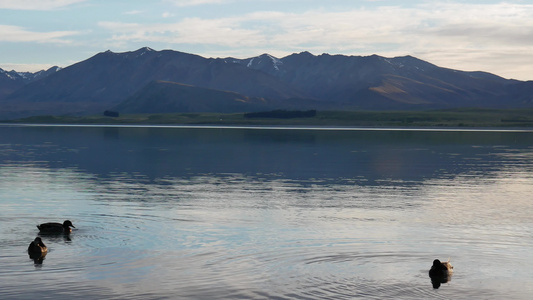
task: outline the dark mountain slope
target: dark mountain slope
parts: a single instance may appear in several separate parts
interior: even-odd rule
[[[520,107],[533,107],[533,81],[529,81],[525,82],[517,82],[507,85],[507,92],[505,97],[503,101],[515,103]]]
[[[297,96],[290,88],[283,85],[270,75],[235,64],[226,64],[222,65],[216,60],[206,59],[199,56],[173,51],[155,51],[148,48],[143,48],[133,52],[119,53],[108,52],[100,53],[89,59],[71,66],[43,80],[35,82],[12,94],[8,99],[26,102],[41,102],[45,101],[64,102],[87,102],[104,104],[108,106],[119,103],[153,80],[160,80],[185,83],[202,87],[240,92],[254,96],[259,95],[266,97],[279,98]]]
[[[18,73],[14,72],[9,72],[2,69],[0,69],[0,99],[2,99],[25,85],[25,83],[23,79]]]
[[[531,83],[505,79],[489,73],[479,72],[466,72],[443,68],[410,56],[386,58],[375,55],[365,57],[323,54],[316,56],[308,52],[296,53],[280,59],[267,54],[247,59],[226,58],[222,59],[213,59],[170,50],[156,51],[149,48],[142,48],[133,52],[116,53],[106,51],[76,64],[31,81],[6,82],[0,73],[0,93],[6,96],[1,101],[0,118],[9,118],[39,114],[84,114],[99,113],[118,105],[124,111],[138,111],[143,106],[146,112],[155,111],[149,105],[158,105],[161,110],[164,105],[149,100],[158,99],[174,109],[233,111],[244,109],[253,111],[263,106],[265,110],[284,108],[298,109],[385,110],[405,110],[468,107],[508,108],[533,106],[531,98]],[[234,106],[235,102],[226,97],[235,92],[239,99],[250,99],[242,106]],[[208,94],[214,99],[206,100]],[[137,107],[128,108],[128,103]],[[231,93],[222,95],[223,91]],[[256,98],[265,100],[257,102]]]
[[[0,68],[0,99],[3,99],[7,96],[31,82],[44,78],[60,70],[59,66],[49,68],[48,70],[42,70],[34,73],[30,72],[26,72],[6,71]]]
[[[386,58],[374,55],[368,57],[335,55],[323,54],[316,57],[308,52],[303,52],[280,59],[265,54],[254,58],[239,60],[230,58],[226,59],[269,73],[290,85],[307,92],[307,97],[322,99],[329,99],[334,102],[351,103],[360,103],[360,97],[370,97],[368,104],[375,102],[373,94],[378,94],[384,98],[411,106],[421,104],[420,108],[467,106],[498,106],[498,102],[505,93],[505,86],[513,81],[483,72],[466,72],[443,68],[410,56],[391,58]]]
[[[269,102],[263,98],[251,97],[236,93],[203,88],[178,83],[162,81],[153,81],[125,101],[112,109],[124,113],[155,113],[178,112],[214,112],[229,113],[254,111],[268,109]]]

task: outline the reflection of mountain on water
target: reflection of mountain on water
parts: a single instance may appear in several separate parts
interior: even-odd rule
[[[531,151],[530,147],[533,143],[533,134],[525,132],[430,132],[408,131],[333,131],[299,130],[212,129],[87,127],[0,127],[0,154],[4,162],[20,163],[36,161],[45,162],[51,168],[77,168],[103,178],[114,174],[131,173],[153,180],[160,178],[196,176],[206,174],[234,173],[248,175],[272,174],[289,179],[360,179],[370,185],[380,180],[418,181],[437,177],[454,176],[468,172],[486,174],[501,169],[509,158],[503,160],[494,154],[525,150]]]

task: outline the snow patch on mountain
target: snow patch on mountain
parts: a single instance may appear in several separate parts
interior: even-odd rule
[[[267,54],[266,55],[267,57],[271,59],[274,67],[278,72],[279,70],[279,66],[283,64],[283,62],[279,59],[271,55]]]
[[[62,69],[62,68],[55,66],[53,67],[52,67],[47,70],[42,70],[35,72],[18,72],[14,70],[8,71],[4,70],[0,68],[0,76],[4,76],[10,80],[17,81],[21,81],[25,83],[28,83],[50,75]]]
[[[0,74],[4,75],[6,77],[11,80],[19,80],[23,79],[23,78],[20,73],[17,72],[13,70],[11,71],[6,71],[0,68]]]
[[[255,58],[254,58],[250,59],[250,60],[247,65],[248,68],[252,67],[253,62]]]

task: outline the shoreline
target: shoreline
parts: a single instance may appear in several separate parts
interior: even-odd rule
[[[33,124],[46,125],[86,126],[90,125],[97,126],[122,127],[132,126],[187,127],[200,127],[233,128],[237,127],[278,128],[297,128],[301,127],[326,129],[333,128],[338,130],[355,128],[371,130],[378,128],[393,128],[401,130],[410,130],[415,129],[467,131],[468,130],[515,130],[528,131],[533,130],[533,109],[453,109],[451,110],[412,111],[318,111],[315,116],[309,117],[272,118],[262,117],[249,118],[245,113],[178,113],[156,114],[134,114],[112,117],[100,115],[80,116],[37,116],[7,120],[0,120],[0,124],[24,124],[29,125]]]
[[[66,124],[38,123],[0,123],[0,127],[69,127],[92,128],[145,128],[178,129],[238,129],[261,130],[301,130],[324,131],[407,131],[420,132],[424,131],[431,132],[516,132],[533,133],[533,128],[512,128],[490,127],[398,127],[373,127],[355,126],[351,127],[329,126],[315,126],[295,125],[291,126],[283,125],[278,126],[272,125],[208,125],[196,124],[198,125],[186,124],[181,125],[179,124]]]

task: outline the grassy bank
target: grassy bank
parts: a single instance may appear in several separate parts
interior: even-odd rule
[[[318,111],[314,117],[302,118],[245,118],[244,114],[192,113],[124,115],[117,117],[91,116],[78,117],[64,116],[40,116],[8,121],[10,123],[35,123],[58,124],[162,124],[175,125],[179,124],[188,125],[281,125],[336,126],[386,126],[417,127],[533,127],[533,109],[492,110],[488,109],[454,109],[452,110],[415,111],[392,111],[388,112],[366,111]]]

